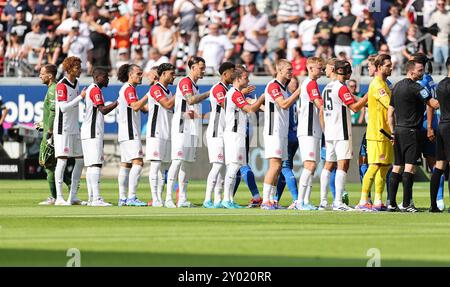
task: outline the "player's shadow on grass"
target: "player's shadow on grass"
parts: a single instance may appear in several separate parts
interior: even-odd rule
[[[167,253],[110,252],[81,251],[81,266],[104,266],[108,267],[119,266],[138,266],[161,267],[196,267],[200,266],[209,267],[255,267],[259,266],[274,267],[310,267],[338,266],[365,267],[367,263],[368,258],[355,259],[347,258],[305,257],[271,256],[258,256],[252,255],[248,256],[230,255],[210,255]],[[46,266],[65,267],[67,262],[72,258],[66,256],[66,250],[57,251],[53,250],[6,249],[0,249],[0,266]],[[441,261],[411,260],[394,260],[381,258],[381,264],[383,267],[394,266],[450,266],[450,261],[445,262]]]

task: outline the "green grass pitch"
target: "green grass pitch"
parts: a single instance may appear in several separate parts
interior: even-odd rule
[[[381,266],[450,266],[450,215],[424,212],[416,214],[318,212],[304,212],[287,210],[265,211],[258,209],[224,210],[196,208],[188,209],[179,209],[123,207],[97,208],[82,206],[58,207],[38,206],[37,203],[48,196],[46,181],[4,181],[0,182],[0,266],[65,266],[69,258],[66,253],[69,248],[78,248],[81,256],[81,266],[359,266],[364,267],[371,257],[366,254],[370,248],[377,248],[380,252]],[[416,183],[414,187],[414,197],[416,205],[424,210],[428,207],[429,200],[428,183]],[[194,181],[189,184],[188,198],[195,204],[202,204],[205,182]],[[103,195],[106,200],[117,204],[117,185],[115,180],[104,180],[101,185]],[[245,204],[251,195],[246,186],[242,183],[236,197],[238,203]],[[138,194],[142,200],[149,200],[150,195],[148,182],[144,177],[140,184]],[[348,188],[352,206],[358,202],[360,184],[348,184]],[[313,203],[318,203],[318,184],[313,187]],[[291,197],[286,189],[282,202],[285,206],[289,204]],[[85,181],[81,182],[80,198],[86,199]]]

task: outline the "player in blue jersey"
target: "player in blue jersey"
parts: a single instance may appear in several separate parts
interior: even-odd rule
[[[274,199],[276,208],[281,208],[279,202],[283,193],[286,184],[292,196],[293,202],[287,209],[294,209],[298,198],[298,194],[297,183],[293,171],[293,159],[299,146],[297,135],[297,105],[295,104],[289,108],[289,121],[288,144],[288,159],[282,162],[282,168],[277,185],[277,192]],[[297,90],[299,85],[298,79],[295,77],[293,77],[288,85],[288,89],[291,94]]]

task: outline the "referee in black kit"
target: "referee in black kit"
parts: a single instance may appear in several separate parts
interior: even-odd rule
[[[424,65],[416,61],[412,60],[407,62],[406,67],[407,77],[396,84],[393,89],[390,104],[388,111],[388,119],[394,144],[394,164],[390,178],[390,203],[388,207],[388,211],[416,212],[419,211],[410,203],[412,195],[412,188],[414,180],[415,166],[421,154],[421,146],[422,138],[420,130],[422,123],[426,104],[435,109],[439,108],[439,104],[437,100],[432,98],[430,92],[415,81],[422,79],[424,72]],[[399,209],[396,202],[396,196],[400,180],[403,184],[403,207]],[[403,167],[404,171],[402,176]]]
[[[431,212],[441,212],[439,208],[437,207],[436,202],[439,186],[440,179],[447,165],[450,161],[450,57],[446,60],[447,73],[448,71],[447,77],[440,82],[437,87],[436,94],[440,107],[441,114],[438,129],[436,135],[436,165],[431,178],[430,185],[430,192],[431,206],[429,210]],[[449,191],[450,189],[450,180],[449,182]]]

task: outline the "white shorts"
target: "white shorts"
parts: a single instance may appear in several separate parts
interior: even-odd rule
[[[264,135],[264,142],[265,146],[264,153],[264,158],[268,159],[273,158],[278,158],[282,160],[287,160],[288,156],[287,148],[288,144],[288,139],[287,137],[283,137],[276,135]]]
[[[70,135],[60,135],[56,134],[54,135],[55,157],[81,157],[83,156],[83,152],[81,142],[80,134]]]
[[[124,163],[132,163],[133,158],[134,159],[143,158],[142,144],[140,139],[136,139],[134,140],[130,140],[124,141],[119,143],[120,147],[121,157],[121,162]]]
[[[147,161],[151,161],[153,160],[158,161],[169,162],[170,160],[171,142],[170,140],[161,139],[159,138],[150,137],[146,138],[146,155],[145,157]]]
[[[206,138],[207,142],[209,161],[211,163],[224,163],[224,142],[222,137],[214,137],[216,138],[208,137],[210,138]]]
[[[172,135],[171,158],[173,160],[181,160],[189,162],[195,162],[196,158],[196,148],[198,145],[198,138],[197,136],[174,133]]]
[[[299,136],[298,138],[300,150],[300,153],[302,162],[309,161],[313,161],[317,163],[320,161],[320,150],[321,146],[320,143],[320,139],[312,136]]]
[[[223,137],[224,141],[225,158],[225,162],[227,165],[232,163],[236,163],[242,165],[247,165],[246,150],[246,137],[247,136],[232,132],[225,132]]]
[[[352,140],[350,139],[348,140],[326,140],[326,161],[331,162],[335,162],[341,160],[343,160],[352,159],[353,157]]]
[[[82,141],[82,145],[84,161],[84,165],[88,167],[89,166],[103,164],[104,162],[104,152],[103,139],[97,138],[92,138],[90,139],[83,139]]]

